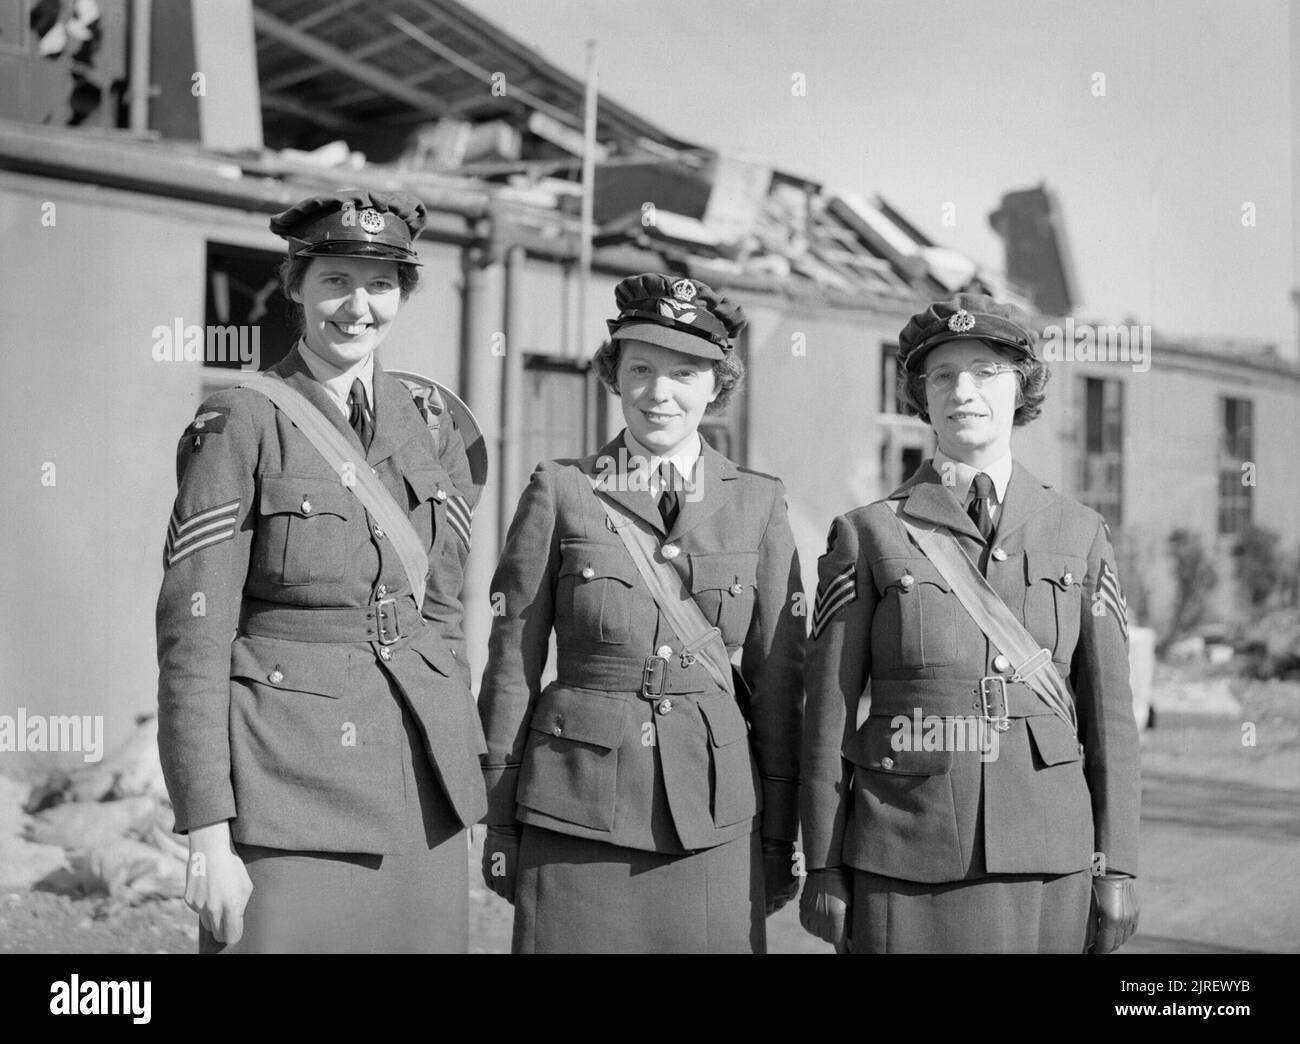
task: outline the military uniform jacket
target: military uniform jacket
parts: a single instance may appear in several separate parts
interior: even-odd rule
[[[797,829],[796,786],[805,623],[797,557],[779,480],[739,467],[705,444],[697,468],[695,492],[680,492],[680,512],[672,531],[665,534],[654,496],[615,473],[627,458],[621,436],[593,457],[539,464],[520,500],[492,585],[495,618],[479,704],[488,744],[483,766],[490,798],[489,824],[527,823],[639,850],[677,852],[709,848],[751,832],[760,813],[763,836],[793,840]],[[681,640],[669,627],[591,487],[588,475],[606,477],[613,500],[657,530],[666,556],[709,621],[719,626],[730,652],[743,647],[740,670],[752,689],[750,729],[734,699],[718,688],[699,662],[683,666]],[[663,697],[652,701],[638,695],[646,660],[665,646],[671,649]],[[552,631],[557,651],[557,680],[543,690],[541,683]]]
[[[478,821],[486,804],[477,759],[483,748],[465,655],[460,598],[473,492],[462,439],[444,419],[437,440],[404,386],[375,363],[373,383],[374,436],[366,460],[408,515],[429,553],[430,566],[422,614],[396,552],[343,479],[264,394],[245,388],[225,389],[206,400],[178,445],[178,493],[169,528],[157,614],[161,761],[179,832],[229,818],[235,840],[284,849],[385,853],[405,850],[403,796],[411,787],[410,766],[391,730],[393,682],[417,723],[437,777],[464,825]],[[347,419],[300,359],[301,347],[268,372],[303,394],[362,451]]]
[[[984,713],[977,694],[979,678],[1012,674],[933,565],[911,541],[888,503],[878,502],[834,519],[820,570],[809,649],[801,808],[805,852],[810,869],[843,865],[914,882],[949,882],[1003,873],[1057,874],[1083,870],[1101,853],[1107,869],[1136,873],[1140,790],[1137,737],[1128,673],[1127,630],[1107,532],[1099,514],[1048,488],[1018,464],[1014,466],[989,553],[975,526],[929,463],[889,498],[915,519],[947,526],[974,562],[985,552],[987,581],[1041,646],[1049,650],[1077,705],[1079,739],[1024,683],[1008,685],[1009,729],[992,745],[967,741],[974,719]],[[870,683],[870,716],[856,728],[859,699]],[[953,720],[942,742],[932,725],[917,732],[915,722]]]

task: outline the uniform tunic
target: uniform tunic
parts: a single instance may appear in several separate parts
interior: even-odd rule
[[[915,519],[948,527],[974,562],[985,558],[988,582],[1052,659],[1074,696],[1079,736],[1023,683],[1007,683],[1008,730],[979,741],[979,678],[1013,674],[935,568],[909,538],[888,502],[872,504],[835,519],[820,569],[807,667],[801,817],[809,869],[843,866],[854,871],[853,942],[857,951],[1082,950],[1088,913],[1090,868],[1136,873],[1140,789],[1137,737],[1128,676],[1127,629],[1108,533],[1098,514],[1047,487],[1018,464],[1014,465],[990,549],[929,463],[889,498]],[[859,727],[860,697],[869,698],[869,714]]]
[[[459,602],[473,493],[462,441],[445,420],[435,434],[403,385],[375,364],[374,435],[366,460],[408,515],[431,560],[422,613],[393,546],[340,476],[268,398],[253,389],[235,388],[210,396],[182,437],[178,451],[178,494],[169,530],[157,613],[161,758],[179,832],[226,820],[255,885],[239,950],[461,949],[466,946],[465,827],[481,817],[486,804],[477,759],[484,746],[470,688]],[[308,372],[299,348],[269,372],[303,394],[362,452],[359,440],[323,387]]]
[[[680,493],[680,512],[671,532],[665,532],[654,498],[620,472],[628,457],[620,438],[590,458],[541,463],[522,496],[492,586],[496,617],[479,702],[489,749],[484,761],[492,825],[525,824],[517,895],[515,950],[761,950],[764,902],[755,831],[777,840],[794,840],[804,624],[797,558],[780,481],[737,466],[704,444],[693,492]],[[683,665],[681,638],[668,626],[594,492],[587,476],[607,476],[612,499],[656,529],[663,552],[708,620],[720,628],[729,651],[742,650],[740,669],[753,691],[748,719],[699,663]],[[648,700],[639,694],[647,657],[671,649],[662,697]],[[542,689],[550,633],[555,632],[557,680]]]

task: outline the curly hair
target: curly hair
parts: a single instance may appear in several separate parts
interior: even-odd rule
[[[737,351],[725,352],[724,358],[712,361],[712,368],[718,395],[706,408],[706,414],[718,413],[725,409],[732,396],[741,385],[745,374],[745,367]],[[599,378],[612,393],[619,394],[617,376],[623,341],[605,341],[595,354],[593,360]]]
[[[996,353],[1019,371],[1019,399],[1013,421],[1013,427],[1023,426],[1040,416],[1046,395],[1046,386],[1050,377],[1050,370],[1042,360],[1035,358],[1012,358],[1010,354],[994,346]],[[897,378],[898,396],[907,414],[919,416],[926,424],[931,423],[927,405],[925,377],[919,366],[915,369],[899,366]]]

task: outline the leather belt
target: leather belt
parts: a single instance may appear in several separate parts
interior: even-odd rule
[[[289,607],[281,604],[246,598],[241,612],[240,631],[246,634],[295,641],[329,643],[350,643],[373,642],[387,647],[422,630],[424,619],[408,594],[399,598],[387,598],[364,607],[325,607],[317,608]]]
[[[965,681],[944,679],[888,680],[872,679],[870,715],[875,716],[911,715],[918,710],[924,715],[947,717],[984,717],[994,721],[1048,715],[1055,713],[1028,684],[1021,682],[1012,682],[999,675]]]
[[[557,663],[557,680],[562,686],[617,692],[635,692],[647,699],[658,699],[661,695],[705,692],[718,688],[705,668],[697,661],[683,668],[680,655],[669,658],[654,656],[638,659],[578,654]]]

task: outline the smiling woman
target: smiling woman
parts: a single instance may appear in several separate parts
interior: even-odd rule
[[[740,309],[698,281],[647,273],[619,283],[610,340],[595,355],[599,375],[620,400],[627,429],[592,457],[541,463],[521,499],[492,586],[505,610],[494,622],[479,704],[489,749],[483,764],[490,802],[483,870],[489,888],[515,904],[515,952],[748,952],[765,950],[764,917],[788,902],[798,888],[793,857],[803,622],[798,562],[780,480],[738,467],[700,439],[702,416],[722,408],[744,374],[731,343],[746,321]],[[552,632],[558,653],[557,680],[543,689],[541,680]],[[735,682],[729,657],[743,649]]]
[[[286,296],[301,309],[301,339],[286,358],[255,381],[211,396],[182,436],[177,456],[179,490],[168,533],[157,619],[160,679],[159,747],[178,832],[188,834],[191,854],[185,899],[198,914],[203,952],[317,952],[464,951],[468,933],[465,830],[485,809],[477,756],[483,741],[469,686],[459,601],[476,494],[461,437],[449,423],[432,432],[405,386],[381,367],[376,356],[416,279],[415,239],[424,223],[424,205],[413,197],[346,191],[304,201],[271,219],[271,228],[290,244],[281,272]],[[204,611],[194,613],[195,592],[204,593]]]

